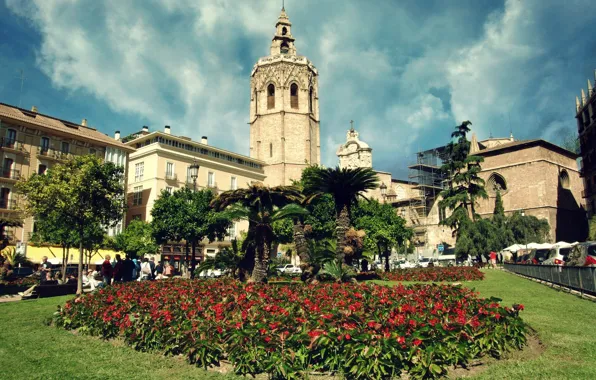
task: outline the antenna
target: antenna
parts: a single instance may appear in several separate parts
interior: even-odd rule
[[[24,75],[24,71],[25,70],[21,69],[19,70],[20,74],[18,77],[21,81],[19,97],[18,106],[19,109],[21,105],[21,101],[22,93],[24,80],[27,78]]]

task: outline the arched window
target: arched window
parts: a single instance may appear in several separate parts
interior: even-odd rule
[[[559,175],[559,180],[560,184],[563,189],[570,189],[570,179],[568,174],[566,170],[562,170]]]
[[[497,191],[502,193],[503,192],[507,191],[507,187],[505,179],[499,174],[497,173],[492,173],[488,179],[486,188],[488,192],[492,194],[496,194],[498,192]]]
[[[269,84],[267,88],[267,107],[268,109],[272,109],[275,108],[275,87],[273,84]]]
[[[282,29],[282,35],[286,35],[287,33],[287,29],[288,28],[284,27]]]
[[[313,113],[313,89],[314,88],[310,87],[309,92],[309,112],[312,113]]]
[[[290,87],[290,94],[291,104],[291,108],[298,108],[298,87],[296,83],[292,83]]]
[[[258,95],[256,87],[254,90],[254,99],[255,111],[255,115],[258,114]]]
[[[289,50],[289,47],[286,41],[284,41],[281,45],[281,46],[280,50],[282,54],[287,54]]]

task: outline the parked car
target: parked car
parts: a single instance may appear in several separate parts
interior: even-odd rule
[[[533,249],[530,254],[527,260],[527,263],[530,264],[538,265],[543,263],[549,255],[550,249]]]
[[[292,264],[287,264],[280,266],[276,267],[276,271],[280,274],[298,275],[302,273],[302,271],[299,267]]]
[[[221,277],[223,273],[222,272],[221,270],[217,269],[210,269],[200,272],[199,277],[202,278],[214,278]]]
[[[416,266],[416,265],[404,259],[400,260],[398,260],[393,262],[393,264],[394,268],[399,269],[415,268]]]
[[[568,258],[565,265],[574,266],[596,266],[596,242],[594,241],[580,243],[574,246],[569,254]]]
[[[529,258],[532,252],[532,250],[530,249],[522,249],[524,250],[519,250],[517,253],[517,258],[515,262],[518,264],[529,264]]]
[[[419,259],[417,267],[418,266],[424,268],[428,267],[430,263],[432,263],[434,267],[438,265],[438,259],[436,258],[431,258],[423,257]]]
[[[543,261],[542,265],[557,265],[561,266],[566,264],[565,263],[568,259],[568,257],[573,247],[555,247],[550,250],[546,260]]]

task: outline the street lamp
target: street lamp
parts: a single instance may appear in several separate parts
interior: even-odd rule
[[[521,216],[524,217],[525,216],[525,212],[522,208],[521,212]]]
[[[194,191],[196,191],[196,182],[198,177],[199,165],[196,161],[194,158],[193,163],[189,168],[189,172],[191,179],[192,177],[194,187]]]
[[[385,200],[386,196],[387,187],[384,182],[380,185],[380,188],[381,194],[384,200]]]

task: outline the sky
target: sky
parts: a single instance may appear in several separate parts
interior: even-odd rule
[[[343,142],[351,120],[365,142],[373,148],[373,168],[393,173],[394,178],[407,179],[409,165],[416,159],[415,152],[446,144],[454,126],[468,119],[479,139],[514,135],[516,139],[542,138],[555,143],[576,132],[575,99],[590,79],[593,85],[596,66],[595,0],[371,0],[285,0],[298,54],[307,57],[318,68],[322,165],[337,165],[336,149]],[[282,0],[0,0],[0,102],[27,108],[37,105],[39,112],[75,122],[88,118],[88,125],[112,136],[117,129],[124,135],[138,131],[144,124],[157,131],[170,124],[173,134],[193,137],[208,136],[210,145],[248,155],[250,84],[250,71],[259,58],[268,55]]]

